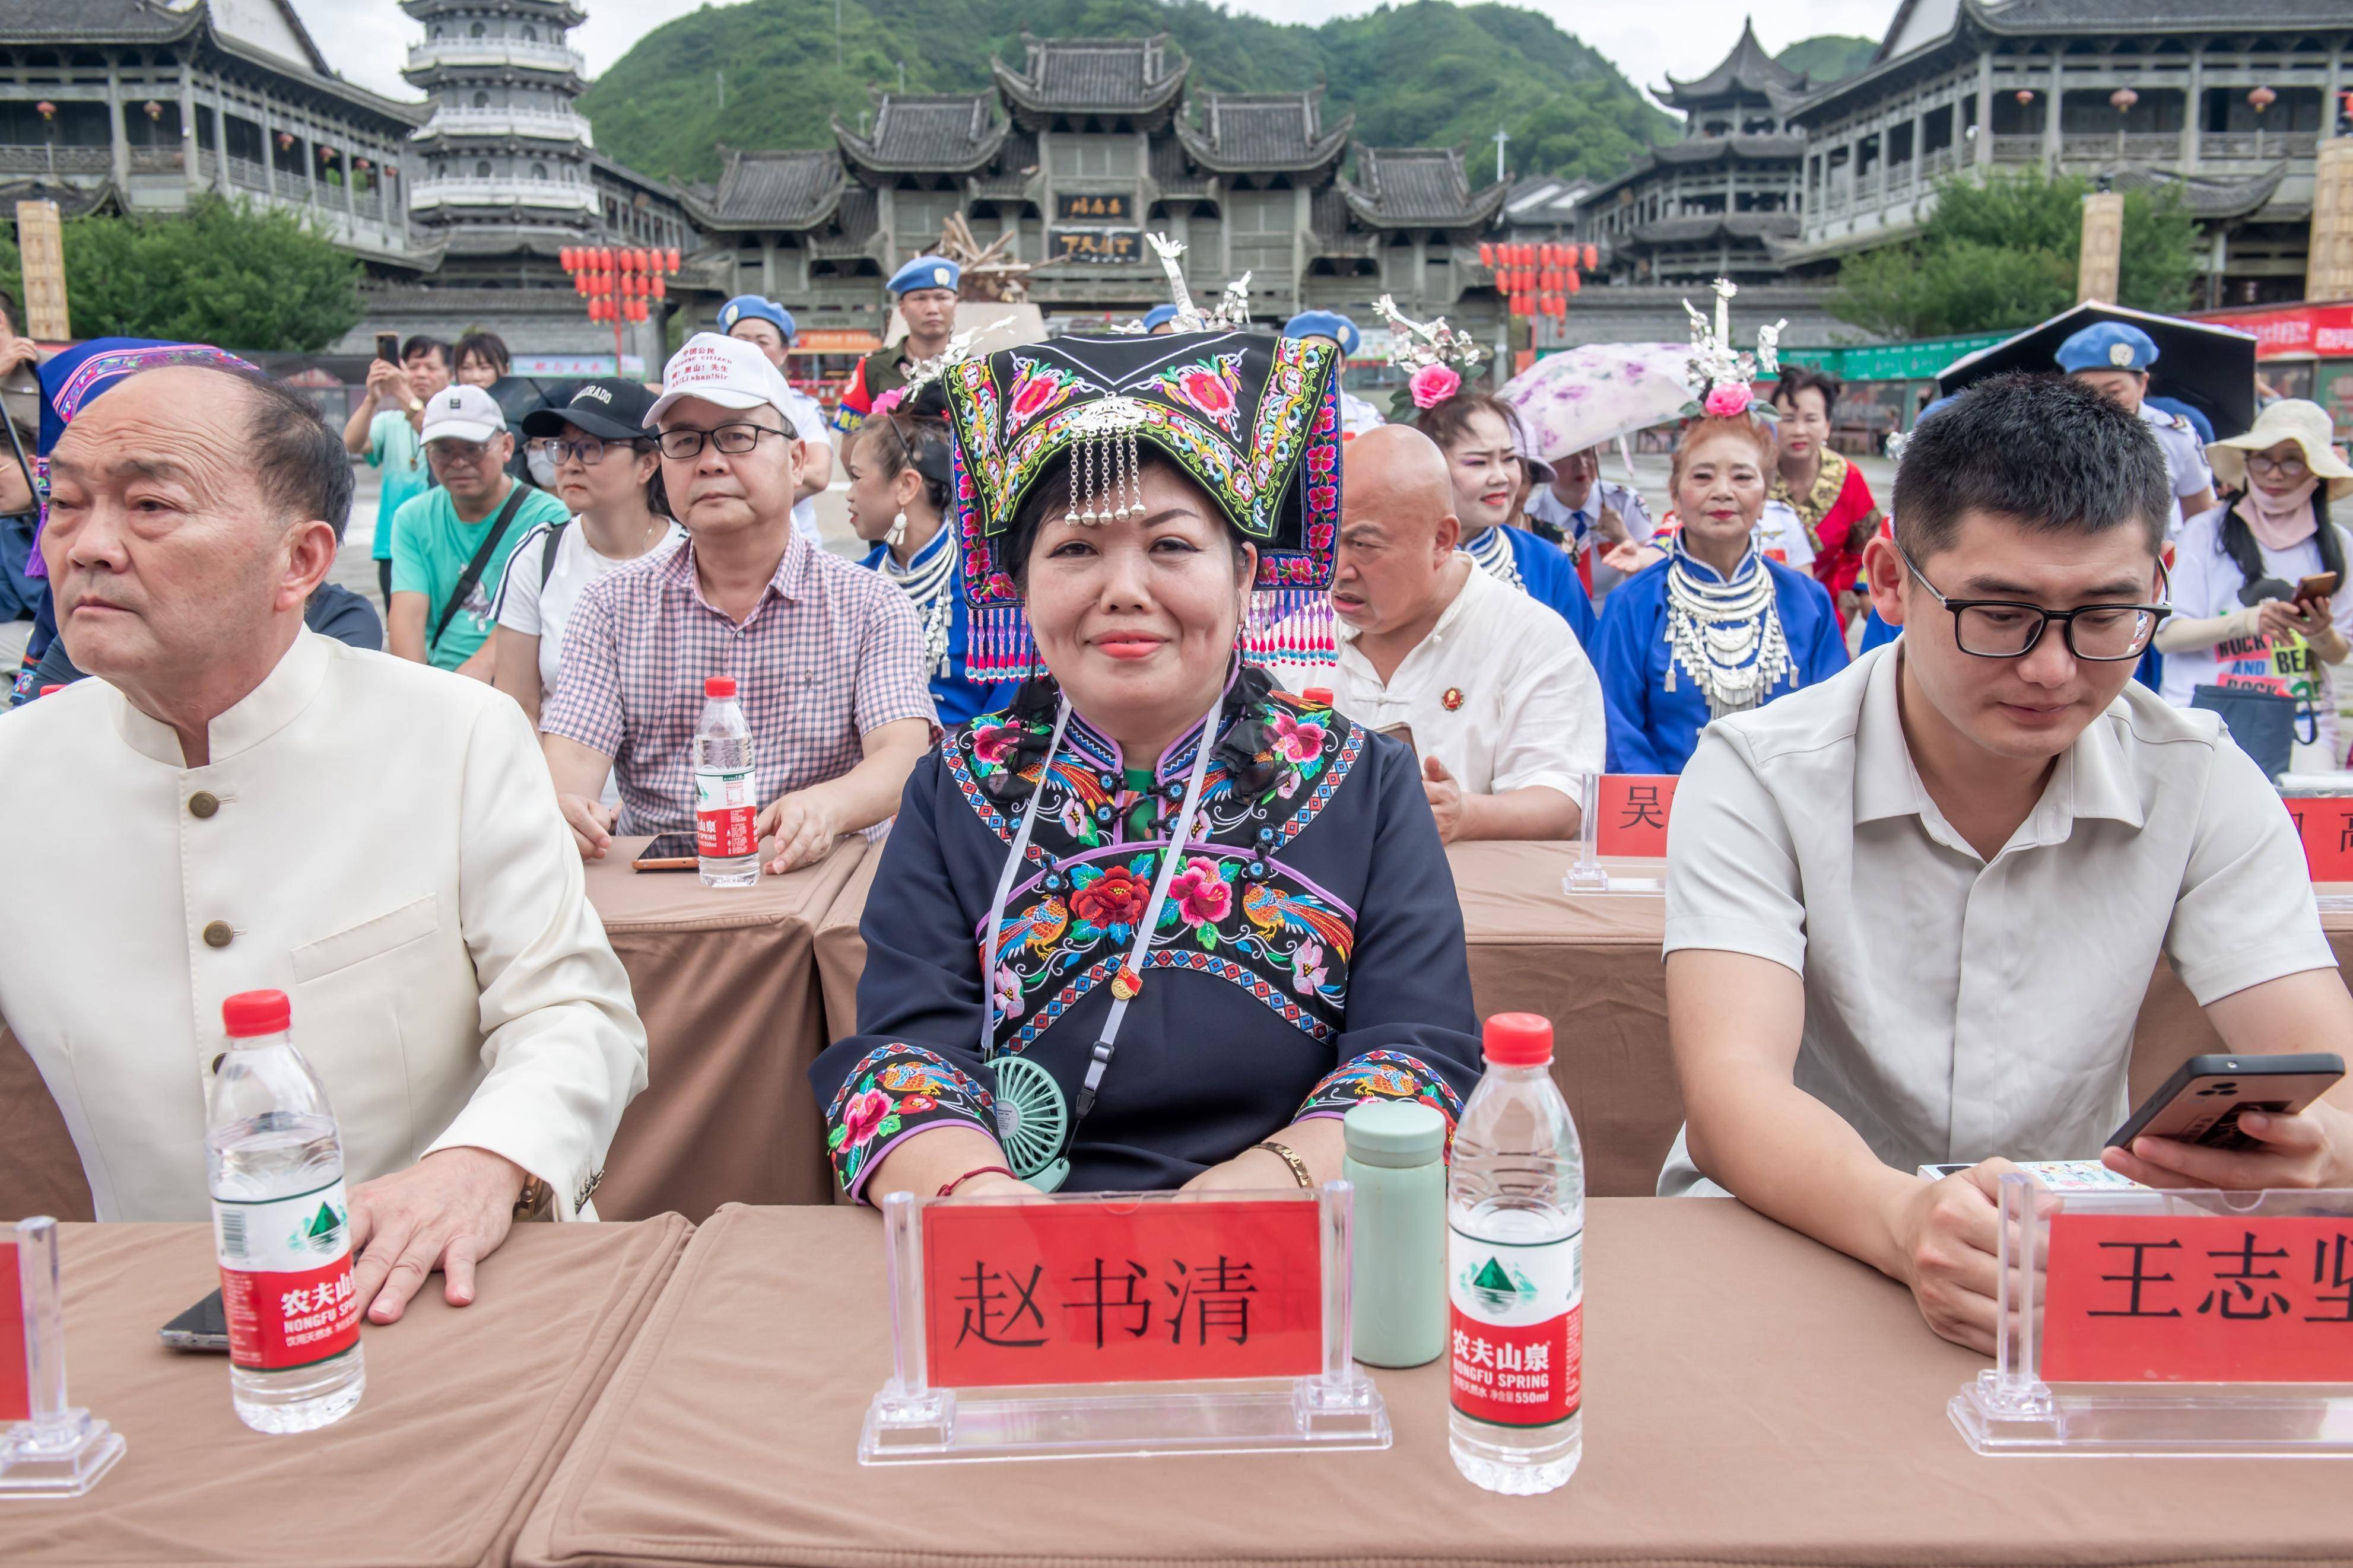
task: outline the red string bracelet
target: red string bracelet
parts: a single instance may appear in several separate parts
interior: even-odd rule
[[[950,1197],[962,1184],[976,1176],[987,1173],[999,1173],[1013,1179],[1014,1173],[1008,1167],[1001,1165],[985,1165],[969,1171],[942,1185],[935,1196],[943,1199]]]

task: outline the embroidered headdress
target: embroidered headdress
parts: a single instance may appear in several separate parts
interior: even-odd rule
[[[1691,353],[1685,375],[1694,398],[1682,411],[1685,418],[1730,417],[1762,410],[1755,387],[1758,379],[1778,373],[1778,342],[1786,320],[1757,329],[1756,355],[1733,348],[1729,321],[1729,300],[1737,291],[1737,285],[1719,277],[1713,285],[1716,301],[1713,323],[1686,300],[1683,302],[1691,324]]]
[[[1376,303],[1376,310],[1390,328],[1389,363],[1409,372],[1406,383],[1392,395],[1391,423],[1410,424],[1418,411],[1430,408],[1455,395],[1486,356],[1471,333],[1451,328],[1442,316],[1425,323],[1416,322],[1398,310],[1392,297],[1385,294]]]
[[[1018,588],[1002,550],[1025,500],[1063,463],[1070,473],[1067,521],[1099,525],[1140,510],[1142,447],[1150,446],[1195,479],[1239,533],[1258,548],[1259,567],[1244,649],[1257,658],[1328,658],[1328,622],[1318,613],[1330,575],[1340,507],[1340,437],[1335,357],[1327,346],[1244,330],[1246,293],[1234,289],[1213,312],[1194,308],[1174,261],[1182,248],[1151,237],[1175,283],[1177,330],[1170,335],[1068,335],[952,363],[941,379],[955,441],[954,510],[973,623],[966,665],[974,679],[1017,678],[1031,668],[1034,656]],[[1324,637],[1327,648],[1274,645],[1272,626],[1293,614],[1298,643]]]

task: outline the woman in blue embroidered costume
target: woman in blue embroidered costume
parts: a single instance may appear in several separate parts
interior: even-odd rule
[[[1365,1098],[1419,1099],[1452,1118],[1476,1075],[1477,1049],[1459,908],[1410,752],[1333,712],[1326,694],[1278,692],[1260,662],[1277,620],[1323,600],[1338,516],[1338,416],[1326,348],[1219,328],[1181,300],[1174,335],[1061,338],[953,366],[944,379],[955,437],[955,514],[979,679],[1035,671],[1009,706],[953,730],[911,779],[868,906],[857,1033],[814,1066],[836,1176],[853,1197],[1050,1188],[1279,1187],[1337,1175],[1340,1114]]]
[[[1755,707],[1834,674],[1848,664],[1847,651],[1828,592],[1811,575],[1765,556],[1753,537],[1774,466],[1772,437],[1764,423],[1746,413],[1703,418],[1684,430],[1674,455],[1671,485],[1680,528],[1671,538],[1666,557],[1621,583],[1605,602],[1596,655],[1608,716],[1609,768],[1612,773],[1680,773],[1694,748],[1700,732],[1713,719]]]
[[[910,405],[896,390],[884,394],[858,432],[845,438],[849,514],[852,529],[873,547],[860,563],[883,574],[907,594],[922,626],[930,688],[941,723],[953,727],[1010,700],[1012,683],[974,680],[963,673],[968,641],[968,618],[962,588],[961,552],[945,520],[953,478],[944,406],[929,392]]]

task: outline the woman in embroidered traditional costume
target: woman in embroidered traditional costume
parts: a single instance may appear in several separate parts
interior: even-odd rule
[[[1525,472],[1516,416],[1502,400],[1484,393],[1459,392],[1421,411],[1414,422],[1446,455],[1462,539],[1458,547],[1491,576],[1518,589],[1560,614],[1588,654],[1593,647],[1598,617],[1574,561],[1562,548],[1509,521],[1525,488]]]
[[[1673,458],[1672,490],[1682,526],[1669,540],[1666,557],[1620,584],[1605,602],[1597,655],[1609,724],[1609,768],[1613,773],[1680,773],[1703,729],[1715,718],[1747,710],[1834,674],[1849,662],[1844,640],[1828,593],[1812,576],[1765,555],[1755,536],[1773,462],[1773,438],[1761,420],[1746,413],[1703,418],[1685,429]]]
[[[1812,574],[1831,592],[1844,621],[1863,609],[1855,587],[1863,549],[1882,518],[1861,468],[1827,445],[1831,416],[1843,387],[1838,378],[1807,366],[1785,368],[1772,392],[1772,403],[1778,416],[1778,458],[1768,498],[1788,504],[1799,519],[1813,552]]]
[[[906,408],[896,391],[887,394],[856,433],[845,438],[849,521],[858,536],[874,545],[860,563],[881,574],[906,593],[922,624],[930,688],[941,723],[953,727],[1003,704],[1013,696],[1013,682],[975,680],[964,673],[969,633],[959,550],[945,520],[953,483],[950,437],[944,416],[929,416]]]
[[[944,378],[955,438],[955,526],[963,550],[977,676],[1043,669],[1008,708],[953,730],[911,779],[867,908],[859,1032],[814,1066],[836,1175],[852,1196],[1048,1188],[1278,1187],[1338,1173],[1340,1114],[1364,1098],[1418,1099],[1453,1117],[1478,1068],[1460,908],[1409,751],[1334,713],[1327,695],[1278,692],[1255,657],[1279,617],[1323,603],[1339,510],[1339,432],[1332,357],[1324,346],[1204,327],[1188,304],[1173,336],[1063,337],[950,367]]]

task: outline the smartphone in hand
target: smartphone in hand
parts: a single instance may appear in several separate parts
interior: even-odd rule
[[[2331,1089],[2345,1076],[2344,1059],[2333,1052],[2262,1056],[2199,1055],[2191,1058],[2135,1110],[2106,1142],[2109,1147],[2126,1147],[2139,1136],[2161,1137],[2202,1147],[2244,1152],[2263,1146],[2238,1127],[2239,1117],[2250,1111],[2284,1115],[2297,1114]]]

